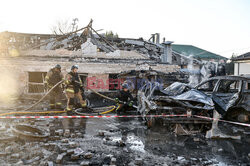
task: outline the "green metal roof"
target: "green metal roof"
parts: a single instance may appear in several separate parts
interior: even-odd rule
[[[202,49],[191,45],[186,45],[172,44],[172,50],[178,53],[183,55],[190,56],[192,55],[194,58],[203,59],[203,60],[208,59],[215,59],[219,60],[224,59],[226,60],[227,58],[213,53]]]

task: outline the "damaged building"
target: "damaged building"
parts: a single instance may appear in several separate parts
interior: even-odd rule
[[[193,46],[173,45],[173,41],[165,41],[160,44],[160,33],[153,34],[149,40],[128,38],[108,37],[97,32],[92,26],[92,19],[87,26],[76,31],[61,35],[49,34],[30,34],[10,32],[4,32],[0,33],[1,43],[0,47],[2,70],[10,69],[8,76],[18,80],[18,84],[15,85],[18,95],[40,95],[46,93],[43,86],[46,74],[49,69],[57,64],[61,64],[63,75],[70,71],[70,67],[74,64],[78,64],[80,76],[86,87],[95,89],[99,91],[107,92],[115,90],[121,82],[111,81],[120,78],[120,73],[135,71],[140,73],[142,71],[150,71],[155,72],[159,75],[165,75],[164,81],[169,81],[167,84],[177,81],[181,82],[197,84],[209,75],[207,69],[212,66],[214,71],[217,67],[211,61],[219,62],[227,59],[225,58]]]
[[[84,38],[86,42],[81,42],[80,49],[69,49],[72,45],[72,38],[51,35],[29,34],[3,32],[0,37],[6,39],[1,41],[1,70],[5,71],[7,68],[10,69],[9,74],[10,77],[14,77],[18,81],[17,88],[18,95],[35,95],[44,94],[44,79],[48,70],[57,64],[62,65],[62,73],[65,74],[69,71],[72,64],[79,64],[79,73],[84,84],[100,91],[110,91],[115,90],[113,84],[118,84],[118,82],[113,82],[108,80],[117,78],[118,74],[124,71],[137,70],[154,70],[165,73],[170,73],[179,70],[179,66],[177,65],[163,63],[158,59],[159,55],[152,50],[151,54],[138,51],[135,49],[122,49],[121,47],[126,47],[126,43],[125,45],[118,48],[105,39],[104,43],[101,43],[101,36],[95,35],[91,33],[87,34],[92,36],[92,38]],[[141,41],[133,41],[128,39],[120,41],[121,42],[137,45]],[[150,49],[159,49],[154,45],[156,44],[148,42],[148,47],[153,47]],[[82,34],[87,33],[85,30]],[[32,49],[25,49],[27,48],[34,48]],[[88,75],[89,79],[85,76]],[[59,40],[55,39],[62,38]]]
[[[249,71],[250,63],[250,52],[243,54],[238,56],[238,57],[233,58],[232,60],[234,63],[234,75],[239,75],[248,76],[249,78],[250,74],[250,69]]]

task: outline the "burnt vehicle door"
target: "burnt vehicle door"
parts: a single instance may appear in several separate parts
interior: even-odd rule
[[[214,92],[214,88],[215,89],[218,82],[218,79],[211,79],[213,80],[208,80],[198,85],[196,88],[198,91],[201,91],[210,97],[211,97],[213,92]]]
[[[237,106],[237,107],[242,108],[250,113],[250,80],[247,80],[243,82],[242,97],[241,101]]]
[[[222,79],[221,79],[218,83],[218,87],[217,85],[212,95],[212,98],[215,104],[215,108],[220,114],[224,115],[227,110],[231,107],[237,105],[240,100],[242,96],[242,91],[243,81],[241,80]]]

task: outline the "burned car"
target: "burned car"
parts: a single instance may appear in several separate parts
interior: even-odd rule
[[[138,112],[143,115],[157,115],[168,114],[179,115],[183,114],[204,116],[209,117],[213,117],[213,109],[217,110],[223,117],[228,119],[243,122],[249,122],[250,97],[249,96],[249,78],[233,76],[224,76],[211,78],[199,84],[195,87],[192,87],[184,83],[176,82],[172,84],[168,87],[163,89],[158,82],[153,83],[149,82],[142,87],[138,92]],[[177,118],[174,122],[181,123],[207,123],[207,121],[203,119],[191,118],[186,118]],[[146,121],[150,123],[152,119],[147,118]]]
[[[214,77],[207,80],[201,83],[194,88],[204,93],[209,96],[213,100],[215,109],[217,111],[226,119],[235,121],[244,122],[249,122],[250,108],[250,78],[246,77],[236,76],[221,76],[217,77]]]
[[[204,93],[197,90],[184,83],[176,82],[172,84],[168,87],[164,89],[161,87],[159,83],[150,83],[146,84],[139,90],[137,95],[138,105],[137,111],[143,115],[185,115],[199,115],[212,117],[214,106],[213,102],[211,97],[210,97]],[[163,119],[169,123],[191,123],[189,124],[198,123],[210,123],[206,120],[190,117],[158,118],[150,118],[145,118],[148,127],[151,127],[155,121],[157,119],[158,122]]]

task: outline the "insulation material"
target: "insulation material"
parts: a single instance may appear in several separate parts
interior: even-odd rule
[[[92,43],[90,38],[88,38],[86,42],[81,45],[82,52],[85,56],[86,54],[89,55],[96,55],[97,53],[97,46]]]

